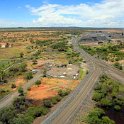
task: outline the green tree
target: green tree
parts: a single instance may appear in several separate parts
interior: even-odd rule
[[[47,108],[43,106],[41,107],[29,107],[26,113],[26,115],[32,116],[34,118],[38,117],[42,115],[46,115],[48,112],[48,108]]]
[[[92,99],[98,102],[99,101],[104,97],[104,94],[97,92],[96,91],[93,95]]]
[[[52,105],[53,104],[57,104],[62,98],[62,97],[58,95],[51,98]]]
[[[28,72],[25,74],[25,78],[28,80],[32,79],[33,77],[33,76],[32,72]]]
[[[19,113],[25,110],[27,105],[26,101],[24,96],[20,96],[22,97],[18,97],[18,98],[14,100],[13,105],[13,106],[16,110],[18,113]]]
[[[62,98],[63,97],[69,94],[70,92],[70,90],[59,90],[58,92],[58,96],[59,94]]]
[[[32,124],[33,120],[33,117],[31,116],[27,116],[22,114],[21,113],[18,117],[13,119],[12,124]]]
[[[47,99],[43,101],[43,105],[48,108],[51,108],[52,106],[52,101],[49,99]]]
[[[118,105],[115,105],[114,108],[116,111],[120,111],[121,109],[122,108]]]
[[[6,108],[1,110],[0,111],[0,121],[4,124],[9,124],[13,121],[12,120],[16,115],[16,113],[14,109],[12,108]]]
[[[18,92],[20,96],[24,96],[24,91],[22,87],[19,87]]]
[[[104,110],[103,110],[99,108],[95,108],[92,112],[90,112],[88,116],[88,121],[87,119],[88,123],[89,124],[102,124],[101,121],[102,123],[101,117],[104,116],[105,113]]]
[[[108,107],[112,105],[112,100],[108,98],[102,98],[100,102],[100,105],[104,107]]]
[[[24,63],[20,64],[18,67],[20,72],[25,72],[26,70],[27,65]]]
[[[108,117],[107,116],[103,116],[102,119],[102,123],[100,124],[115,124],[115,122]]]
[[[115,122],[109,118],[110,117],[105,116],[105,114],[104,110],[103,110],[99,108],[95,108],[94,110],[89,113],[87,120],[88,124],[115,124]]]

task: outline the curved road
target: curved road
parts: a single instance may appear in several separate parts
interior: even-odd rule
[[[124,73],[113,67],[104,62],[105,61],[98,60],[90,55],[80,48],[79,47],[78,42],[79,41],[74,38],[72,40],[72,44],[75,51],[80,53],[81,55],[86,61],[89,67],[89,74],[82,80],[78,86],[68,97],[64,102],[65,103],[61,103],[59,107],[44,120],[41,124],[71,124],[76,113],[79,111],[80,107],[86,99],[87,96],[93,88],[96,82],[102,73],[105,73],[115,79],[120,81],[120,82],[124,84]]]

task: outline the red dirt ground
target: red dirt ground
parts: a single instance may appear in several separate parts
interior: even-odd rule
[[[36,101],[37,100],[43,100],[43,99],[52,97],[56,95],[57,95],[59,89],[69,89],[73,90],[77,85],[79,82],[78,80],[67,80],[63,79],[51,78],[44,78],[41,80],[41,84],[38,86],[32,86],[30,91],[28,91],[27,95],[27,99],[31,99]]]

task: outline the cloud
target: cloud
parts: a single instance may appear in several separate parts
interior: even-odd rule
[[[115,0],[117,1],[109,0],[103,0],[102,2],[93,4],[94,5],[83,3],[82,3],[78,5],[69,5],[51,4],[45,4],[45,3],[39,7],[33,7],[29,5],[25,6],[32,12],[30,13],[38,18],[34,20],[33,21],[34,25],[45,26],[73,26],[92,27],[124,27],[124,0]]]
[[[37,26],[32,23],[34,22],[23,22],[19,21],[21,22],[15,20],[1,19],[0,17],[0,28],[9,27],[33,27]]]

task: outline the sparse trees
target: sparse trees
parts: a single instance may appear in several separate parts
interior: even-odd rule
[[[105,111],[112,109],[118,111],[122,110],[122,109],[124,106],[124,101],[122,93],[124,91],[120,91],[120,86],[122,85],[118,83],[118,82],[111,79],[105,75],[101,76],[103,77],[100,77],[99,83],[96,85],[94,94],[92,99],[96,101],[96,106],[100,108],[101,110],[101,108],[107,110]],[[88,116],[88,124],[114,124],[116,123],[109,118],[110,117],[105,116],[105,112],[103,115],[99,114],[99,109],[95,109],[95,111],[92,111]]]
[[[105,116],[105,114],[104,110],[103,110],[99,108],[95,108],[94,110],[90,112],[88,116],[88,121],[87,119],[88,123],[89,124],[115,124],[115,122],[109,118],[110,117]]]

